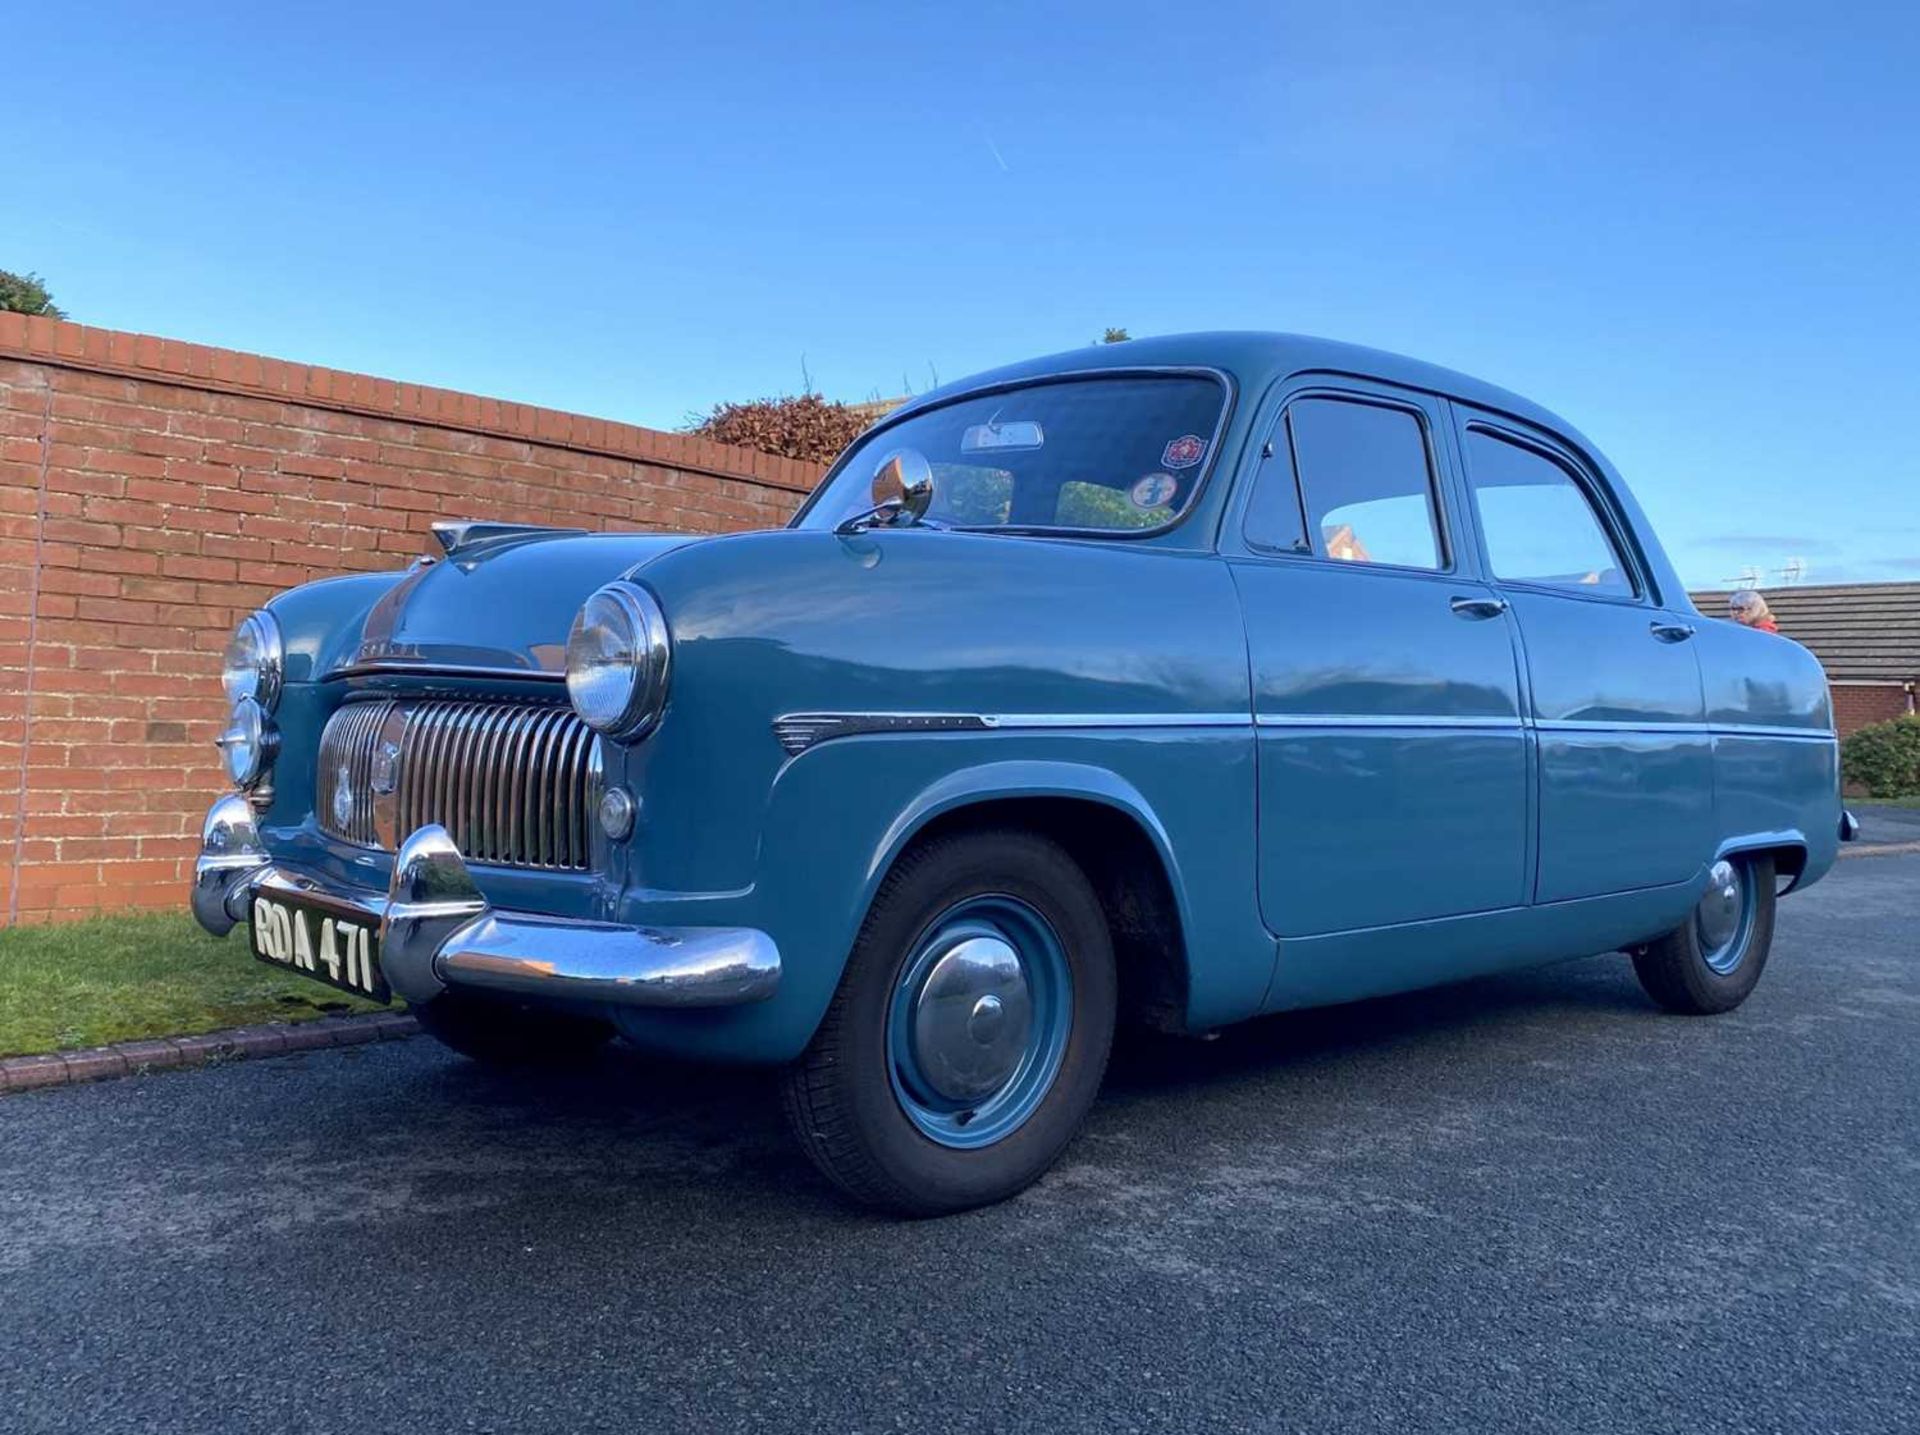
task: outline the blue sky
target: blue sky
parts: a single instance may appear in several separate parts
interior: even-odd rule
[[[839,398],[891,394],[1091,339],[1110,323],[1143,334],[1221,327],[1296,329],[1408,352],[1522,390],[1580,425],[1623,469],[1690,582],[1805,558],[1812,581],[1920,577],[1920,16],[1915,6],[1768,4],[1311,5],[573,6],[534,7],[32,5],[10,15],[0,128],[11,140],[0,206],[0,268],[39,270],[75,318],[674,428],[714,401],[816,386]]]

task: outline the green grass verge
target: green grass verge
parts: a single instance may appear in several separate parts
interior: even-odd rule
[[[337,992],[315,981],[264,965],[251,955],[244,926],[223,940],[210,937],[183,913],[131,913],[61,924],[0,930],[0,1056],[48,1052],[147,1037],[187,1035],[262,1021],[297,1021],[336,1013],[381,1009],[375,1004]]]
[[[1856,797],[1844,798],[1842,802],[1853,805],[1891,807],[1909,809],[1920,809],[1920,794],[1892,798]]]

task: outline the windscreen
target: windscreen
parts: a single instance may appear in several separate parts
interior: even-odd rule
[[[954,527],[1136,532],[1164,527],[1185,511],[1207,469],[1227,395],[1219,379],[1192,375],[1116,375],[1039,383],[948,403],[863,438],[797,526],[828,529],[871,508],[873,471],[889,456],[904,449],[925,457],[935,485],[927,519]]]

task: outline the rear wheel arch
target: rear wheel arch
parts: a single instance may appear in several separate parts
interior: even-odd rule
[[[1716,860],[1723,858],[1752,861],[1763,858],[1771,859],[1777,877],[1789,879],[1782,894],[1797,886],[1808,862],[1808,848],[1805,839],[1797,833],[1785,834],[1768,834],[1724,843],[1716,855]]]

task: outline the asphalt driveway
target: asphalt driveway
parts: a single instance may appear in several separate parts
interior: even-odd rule
[[[1909,1430],[1920,1415],[1920,855],[1849,860],[1821,887],[1783,903],[1773,966],[1745,1010],[1711,1021],[1657,1015],[1618,957],[1240,1029],[1215,1043],[1144,1046],[1124,1058],[1088,1132],[1049,1181],[1009,1206],[938,1222],[888,1223],[842,1208],[788,1144],[760,1077],[609,1061],[584,1076],[528,1082],[493,1077],[420,1039],[0,1099],[0,1430],[13,1431],[1281,1429]]]
[[[1861,822],[1860,841],[1869,846],[1896,844],[1920,841],[1920,806],[1860,803],[1852,807]]]

